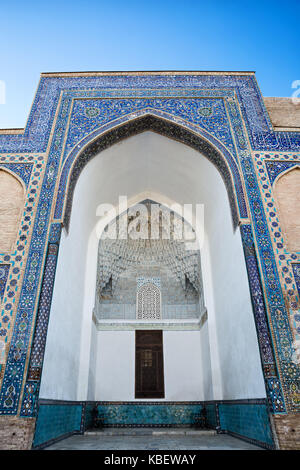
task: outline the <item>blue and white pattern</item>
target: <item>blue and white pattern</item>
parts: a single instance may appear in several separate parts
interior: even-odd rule
[[[51,283],[54,278],[56,261],[47,257],[58,255],[50,250],[51,244],[58,248],[60,227],[64,217],[68,218],[71,208],[68,198],[84,165],[98,152],[137,129],[141,118],[152,116],[161,124],[162,130],[193,146],[203,153],[215,163],[222,175],[228,190],[235,222],[241,224],[252,298],[269,402],[273,413],[300,410],[299,368],[293,361],[293,334],[285,301],[290,289],[294,296],[292,271],[283,282],[280,272],[280,256],[289,256],[281,240],[274,241],[275,236],[270,229],[269,220],[276,211],[273,201],[264,192],[263,184],[271,184],[280,172],[300,161],[300,132],[274,132],[253,74],[144,74],[107,74],[91,76],[42,76],[24,134],[0,134],[0,163],[7,166],[15,164],[15,171],[23,180],[27,188],[26,202],[15,253],[0,258],[0,263],[11,264],[10,285],[20,293],[19,302],[5,301],[1,318],[9,317],[9,329],[0,326],[7,334],[9,347],[0,396],[0,413],[16,415],[21,400],[21,416],[35,416],[40,374],[35,375],[29,365],[37,358],[42,360],[47,318],[51,300]],[[28,364],[28,351],[32,344],[37,345]],[[275,160],[272,152],[276,152],[276,163],[269,164],[268,159]],[[45,293],[37,308],[40,291]],[[59,183],[58,196],[54,197],[56,184]],[[32,158],[32,170],[29,175],[29,158]],[[25,269],[23,278],[19,277],[23,265]],[[55,216],[51,220],[51,212],[55,207]],[[33,338],[33,325],[38,325]],[[38,321],[40,314],[44,320]]]

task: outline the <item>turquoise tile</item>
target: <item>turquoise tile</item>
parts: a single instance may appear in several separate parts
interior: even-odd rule
[[[194,423],[195,415],[199,413],[202,408],[200,404],[165,404],[167,405],[159,404],[120,404],[116,405],[112,404],[104,405],[98,404],[98,413],[104,416],[104,425],[162,425],[190,425]]]
[[[35,434],[33,447],[35,447],[63,435],[71,432],[80,430],[82,410],[82,404],[58,404],[52,405],[40,405],[38,415]]]
[[[273,445],[273,441],[267,406],[264,404],[219,404],[220,425],[222,430],[233,432],[242,436],[260,441],[269,445]]]

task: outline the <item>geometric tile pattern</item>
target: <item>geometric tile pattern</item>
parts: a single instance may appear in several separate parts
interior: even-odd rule
[[[60,224],[52,224],[49,238],[52,243],[49,243],[43,279],[40,297],[36,324],[27,376],[27,380],[25,386],[21,412],[21,416],[33,416],[36,412],[37,401],[43,363],[46,341],[52,296],[55,277],[55,273],[61,230]]]
[[[4,294],[6,284],[8,276],[10,265],[8,264],[4,264],[0,265],[0,297],[1,301],[2,301]]]
[[[151,130],[165,136],[179,141],[197,150],[208,158],[219,170],[226,185],[231,208],[234,225],[237,225],[239,218],[248,218],[244,193],[241,181],[240,171],[236,162],[226,147],[203,129],[192,125],[187,126],[185,120],[180,127],[180,120],[151,110],[151,116],[143,111],[140,116],[135,115],[133,120],[130,115],[126,117],[127,121],[118,123],[114,121],[105,127],[97,131],[98,138],[95,142],[95,136],[89,136],[87,142],[83,140],[78,148],[76,145],[62,166],[54,217],[58,220],[64,219],[64,224],[67,228],[71,210],[73,190],[79,175],[86,164],[98,153],[123,139],[144,131]],[[69,187],[67,193],[67,184],[69,176]],[[63,215],[63,207],[65,203],[66,209]],[[85,144],[85,148],[81,152],[81,147]],[[57,156],[61,152],[57,150]],[[236,205],[239,209],[238,215]]]
[[[299,297],[300,297],[300,263],[293,263],[292,266],[294,276],[296,283],[297,288]],[[300,324],[299,322],[299,326],[300,328]],[[299,320],[300,322],[300,317]]]
[[[6,168],[10,170],[15,174],[19,176],[24,182],[27,188],[27,186],[28,186],[32,171],[33,167],[33,163],[1,163],[1,159],[0,161],[0,169],[2,168]]]
[[[180,74],[152,74],[146,75],[138,74],[116,73],[74,77],[70,76],[60,77],[43,76],[40,81],[39,88],[35,97],[24,134],[18,135],[0,135],[0,148],[3,153],[25,152],[45,152],[47,147],[52,124],[62,90],[71,90],[74,96],[78,90],[117,89],[138,90],[149,89],[148,96],[158,90],[161,96],[166,90],[172,89],[175,97],[180,96],[187,90],[193,90],[202,89],[204,94],[208,91],[218,96],[218,91],[223,90],[236,95],[239,102],[252,147],[256,150],[271,151],[300,151],[300,134],[295,132],[274,132],[259,91],[254,75],[235,74],[237,75],[184,73]],[[92,111],[89,116],[93,117]]]
[[[300,161],[278,161],[274,160],[268,161],[266,160],[265,162],[269,177],[271,184],[272,184],[279,174],[297,165],[299,166],[300,165]],[[293,156],[296,160],[297,156],[297,155]]]
[[[281,291],[276,294],[270,291],[268,305],[271,312],[271,325],[275,328],[273,341],[275,342],[279,360],[278,364],[281,383],[287,409],[296,411],[300,409],[300,371],[299,367],[300,353],[300,321],[299,312],[300,308],[299,297],[296,286],[295,274],[292,268],[294,263],[300,262],[300,253],[290,253],[286,244],[285,237],[282,230],[273,190],[275,179],[283,172],[295,166],[300,160],[300,154],[286,153],[285,154],[262,152],[254,155],[256,173],[258,178],[263,208],[266,215],[267,225],[266,233],[270,235],[271,246],[265,256],[270,267],[270,253],[275,257],[276,269],[272,275],[278,277]]]
[[[0,265],[9,264],[10,268],[2,301],[2,308],[0,313],[1,349],[0,359],[1,363],[0,383],[8,369],[10,374],[22,381],[22,374],[19,375],[19,364],[25,365],[29,338],[28,333],[32,325],[28,309],[31,305],[27,294],[33,291],[36,296],[37,291],[34,287],[38,280],[33,271],[35,264],[35,251],[37,247],[37,240],[30,244],[32,230],[39,204],[39,195],[45,167],[44,156],[37,154],[32,155],[0,155],[0,166],[13,173],[24,181],[25,191],[25,199],[18,232],[13,251],[8,253],[0,253]],[[0,411],[9,412],[10,408],[19,394],[19,389],[10,380],[5,392],[5,403]],[[26,288],[26,294],[21,305],[19,297],[23,279],[23,271],[25,266],[27,267]],[[12,360],[6,360],[9,354]],[[32,261],[28,264],[29,256]]]
[[[299,297],[296,287],[295,271],[291,269],[291,263],[299,263],[298,254],[290,254],[285,246],[273,198],[271,184],[282,169],[288,167],[290,163],[270,165],[267,161],[300,161],[300,132],[274,132],[253,74],[229,74],[165,73],[135,74],[117,73],[71,76],[42,76],[24,134],[0,134],[0,162],[4,164],[32,164],[32,170],[29,178],[29,167],[20,174],[21,167],[14,167],[27,186],[27,191],[16,252],[0,257],[0,264],[11,264],[8,284],[10,297],[4,297],[0,329],[4,331],[7,348],[6,366],[1,377],[0,413],[17,414],[20,401],[24,416],[35,416],[40,376],[33,373],[34,364],[41,367],[45,338],[47,310],[51,300],[51,284],[55,275],[55,264],[59,242],[50,242],[60,231],[50,230],[51,222],[62,223],[64,207],[67,224],[70,213],[73,189],[81,170],[96,153],[130,135],[149,129],[178,140],[200,151],[218,167],[226,185],[235,224],[241,222],[243,240],[254,312],[258,334],[269,403],[273,412],[298,411],[300,405],[299,366],[294,360],[294,337],[290,322],[290,312],[299,308]],[[28,351],[34,343],[30,369],[28,362]],[[50,214],[56,204],[54,221]],[[56,181],[60,184],[55,198]],[[38,296],[43,291],[38,308]],[[44,279],[41,292],[40,278]]]
[[[273,413],[285,411],[285,406],[273,350],[271,335],[268,326],[268,322],[262,286],[261,284],[258,265],[255,250],[251,226],[249,225],[241,225],[241,232],[250,288],[253,310],[259,343],[260,352],[263,368],[264,376],[269,404],[270,408]]]

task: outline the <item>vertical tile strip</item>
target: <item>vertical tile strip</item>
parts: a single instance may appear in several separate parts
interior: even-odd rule
[[[37,413],[37,401],[39,392],[42,368],[43,364],[48,326],[55,276],[58,253],[61,231],[61,224],[52,224],[50,232],[49,242],[40,297],[36,323],[29,365],[21,409],[20,416],[35,417]]]

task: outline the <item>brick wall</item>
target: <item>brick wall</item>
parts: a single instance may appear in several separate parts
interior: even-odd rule
[[[282,175],[277,181],[274,188],[276,203],[279,210],[279,217],[282,228],[285,241],[290,252],[291,251],[300,251],[300,168],[295,168]]]
[[[29,418],[19,418],[15,416],[0,416],[0,450],[23,450],[30,449],[31,447],[34,434],[35,423],[35,419]]]
[[[300,450],[300,413],[291,413],[287,415],[275,415],[273,419],[274,419],[274,423],[277,437],[280,449],[285,450]]]
[[[274,127],[282,127],[300,128],[300,104],[295,104],[291,98],[268,97],[264,97],[264,102],[270,117],[272,123]]]
[[[6,171],[0,170],[0,185],[1,189],[0,202],[0,252],[10,252],[13,250],[16,240],[17,233],[19,226],[22,209],[23,211],[24,199],[24,191],[22,185],[16,178]]]

